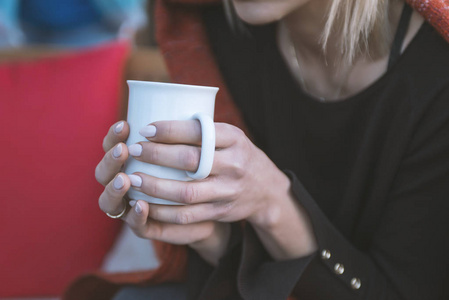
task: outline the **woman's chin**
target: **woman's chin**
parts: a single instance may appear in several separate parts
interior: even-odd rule
[[[245,22],[254,25],[261,25],[270,23],[278,21],[284,17],[289,11],[284,8],[286,8],[284,3],[259,2],[255,1],[247,1],[235,0],[234,5],[238,16]]]

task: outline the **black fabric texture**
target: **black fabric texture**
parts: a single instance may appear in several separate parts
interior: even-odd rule
[[[291,179],[293,192],[298,202],[309,213],[320,250],[314,255],[285,262],[272,261],[248,223],[238,234],[239,239],[221,264],[212,271],[211,279],[194,288],[207,299],[285,299],[289,293],[302,300],[353,299],[385,300],[413,299],[447,299],[449,278],[449,146],[449,46],[428,24],[424,24],[405,51],[385,74],[361,92],[342,101],[323,103],[303,92],[290,73],[275,44],[275,24],[263,26],[247,26],[251,36],[240,36],[232,33],[220,8],[210,7],[203,12],[211,44],[224,79],[249,128],[254,141]],[[236,286],[214,293],[215,288],[233,281]],[[338,275],[333,269],[337,263],[344,265],[344,272]],[[350,282],[358,278],[361,283],[360,289],[353,289]],[[324,260],[319,253],[324,250],[330,251],[331,257]],[[206,262],[197,260],[192,263],[192,270]]]

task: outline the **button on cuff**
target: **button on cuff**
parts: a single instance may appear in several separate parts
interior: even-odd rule
[[[361,285],[361,280],[358,278],[352,278],[351,283],[351,288],[356,290],[360,289]]]
[[[341,263],[336,263],[334,266],[334,270],[336,274],[340,275],[343,274],[345,269],[344,270],[344,265],[340,264]]]
[[[329,250],[325,249],[324,248],[321,252],[321,257],[323,260],[327,260],[331,258],[331,252]]]

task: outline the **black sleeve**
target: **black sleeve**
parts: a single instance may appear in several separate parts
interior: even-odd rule
[[[265,250],[252,227],[248,223],[244,229],[234,227],[233,234],[237,237],[232,248],[215,270],[211,271],[209,281],[202,286],[203,294],[215,297],[204,297],[200,299],[285,299],[291,294],[300,300],[355,299],[390,300],[409,299],[448,299],[446,286],[449,281],[449,194],[449,93],[444,93],[413,123],[413,133],[397,174],[391,186],[384,209],[368,248],[363,250],[359,249],[332,224],[294,174],[288,173],[291,179],[293,192],[298,201],[310,216],[319,247],[318,253],[307,257],[285,261],[273,261]],[[219,294],[210,292],[223,285],[230,288],[222,290]],[[235,287],[231,289],[232,284],[234,280]]]
[[[239,282],[258,281],[260,286],[251,290],[240,289],[245,299],[285,299],[290,287],[297,299],[370,299],[375,300],[398,299],[447,299],[447,283],[449,283],[449,164],[449,93],[444,93],[421,113],[414,112],[413,134],[392,185],[382,215],[375,230],[368,249],[360,250],[331,223],[295,175],[290,173],[294,195],[310,216],[320,250],[316,256],[286,262],[261,261],[255,256],[244,251],[241,261]],[[243,244],[261,247],[256,241],[255,232],[246,231]],[[262,285],[271,281],[270,287],[276,289],[276,296],[266,298],[257,293],[270,288]],[[290,276],[284,283],[278,283],[272,279],[283,274]],[[295,285],[290,284],[292,279],[298,280]],[[252,272],[244,271],[251,265]]]
[[[189,295],[188,299],[215,300],[262,299],[286,299],[299,279],[300,275],[297,270],[304,270],[305,267],[315,255],[297,259],[288,260],[281,262],[275,262],[266,251],[250,224],[232,223],[231,238],[227,247],[226,254],[221,258],[217,267],[213,268],[194,251],[189,249],[188,274],[187,278],[189,290]],[[240,263],[241,259],[245,261]]]
[[[188,265],[187,271],[188,299],[194,300],[201,299],[239,299],[236,281],[237,273],[237,269],[240,259],[242,244],[242,223],[231,223],[231,233],[225,254],[219,261],[219,265],[215,268],[210,265],[195,251],[189,248]]]

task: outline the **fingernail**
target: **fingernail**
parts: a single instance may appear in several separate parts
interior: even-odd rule
[[[135,211],[137,214],[141,214],[143,210],[140,204],[140,203],[137,202],[135,205]]]
[[[142,146],[139,144],[132,144],[134,145],[130,145],[128,148],[130,155],[135,156],[140,156],[142,152]]]
[[[115,189],[119,190],[123,188],[124,184],[124,180],[122,176],[123,175],[118,175],[114,180],[113,185]]]
[[[114,154],[112,155],[116,158],[120,157],[120,156],[122,153],[122,144],[118,144],[114,149],[112,154]]]
[[[141,187],[142,183],[142,178],[140,176],[134,175],[128,175],[129,178],[132,186],[137,187]]]
[[[129,204],[132,208],[137,202],[136,200],[131,200],[130,202],[129,200]]]
[[[122,131],[124,126],[124,122],[122,121],[120,122],[115,126],[114,131],[117,135],[118,134]]]
[[[156,127],[153,125],[148,125],[139,130],[139,134],[145,137],[154,137],[156,134]]]

